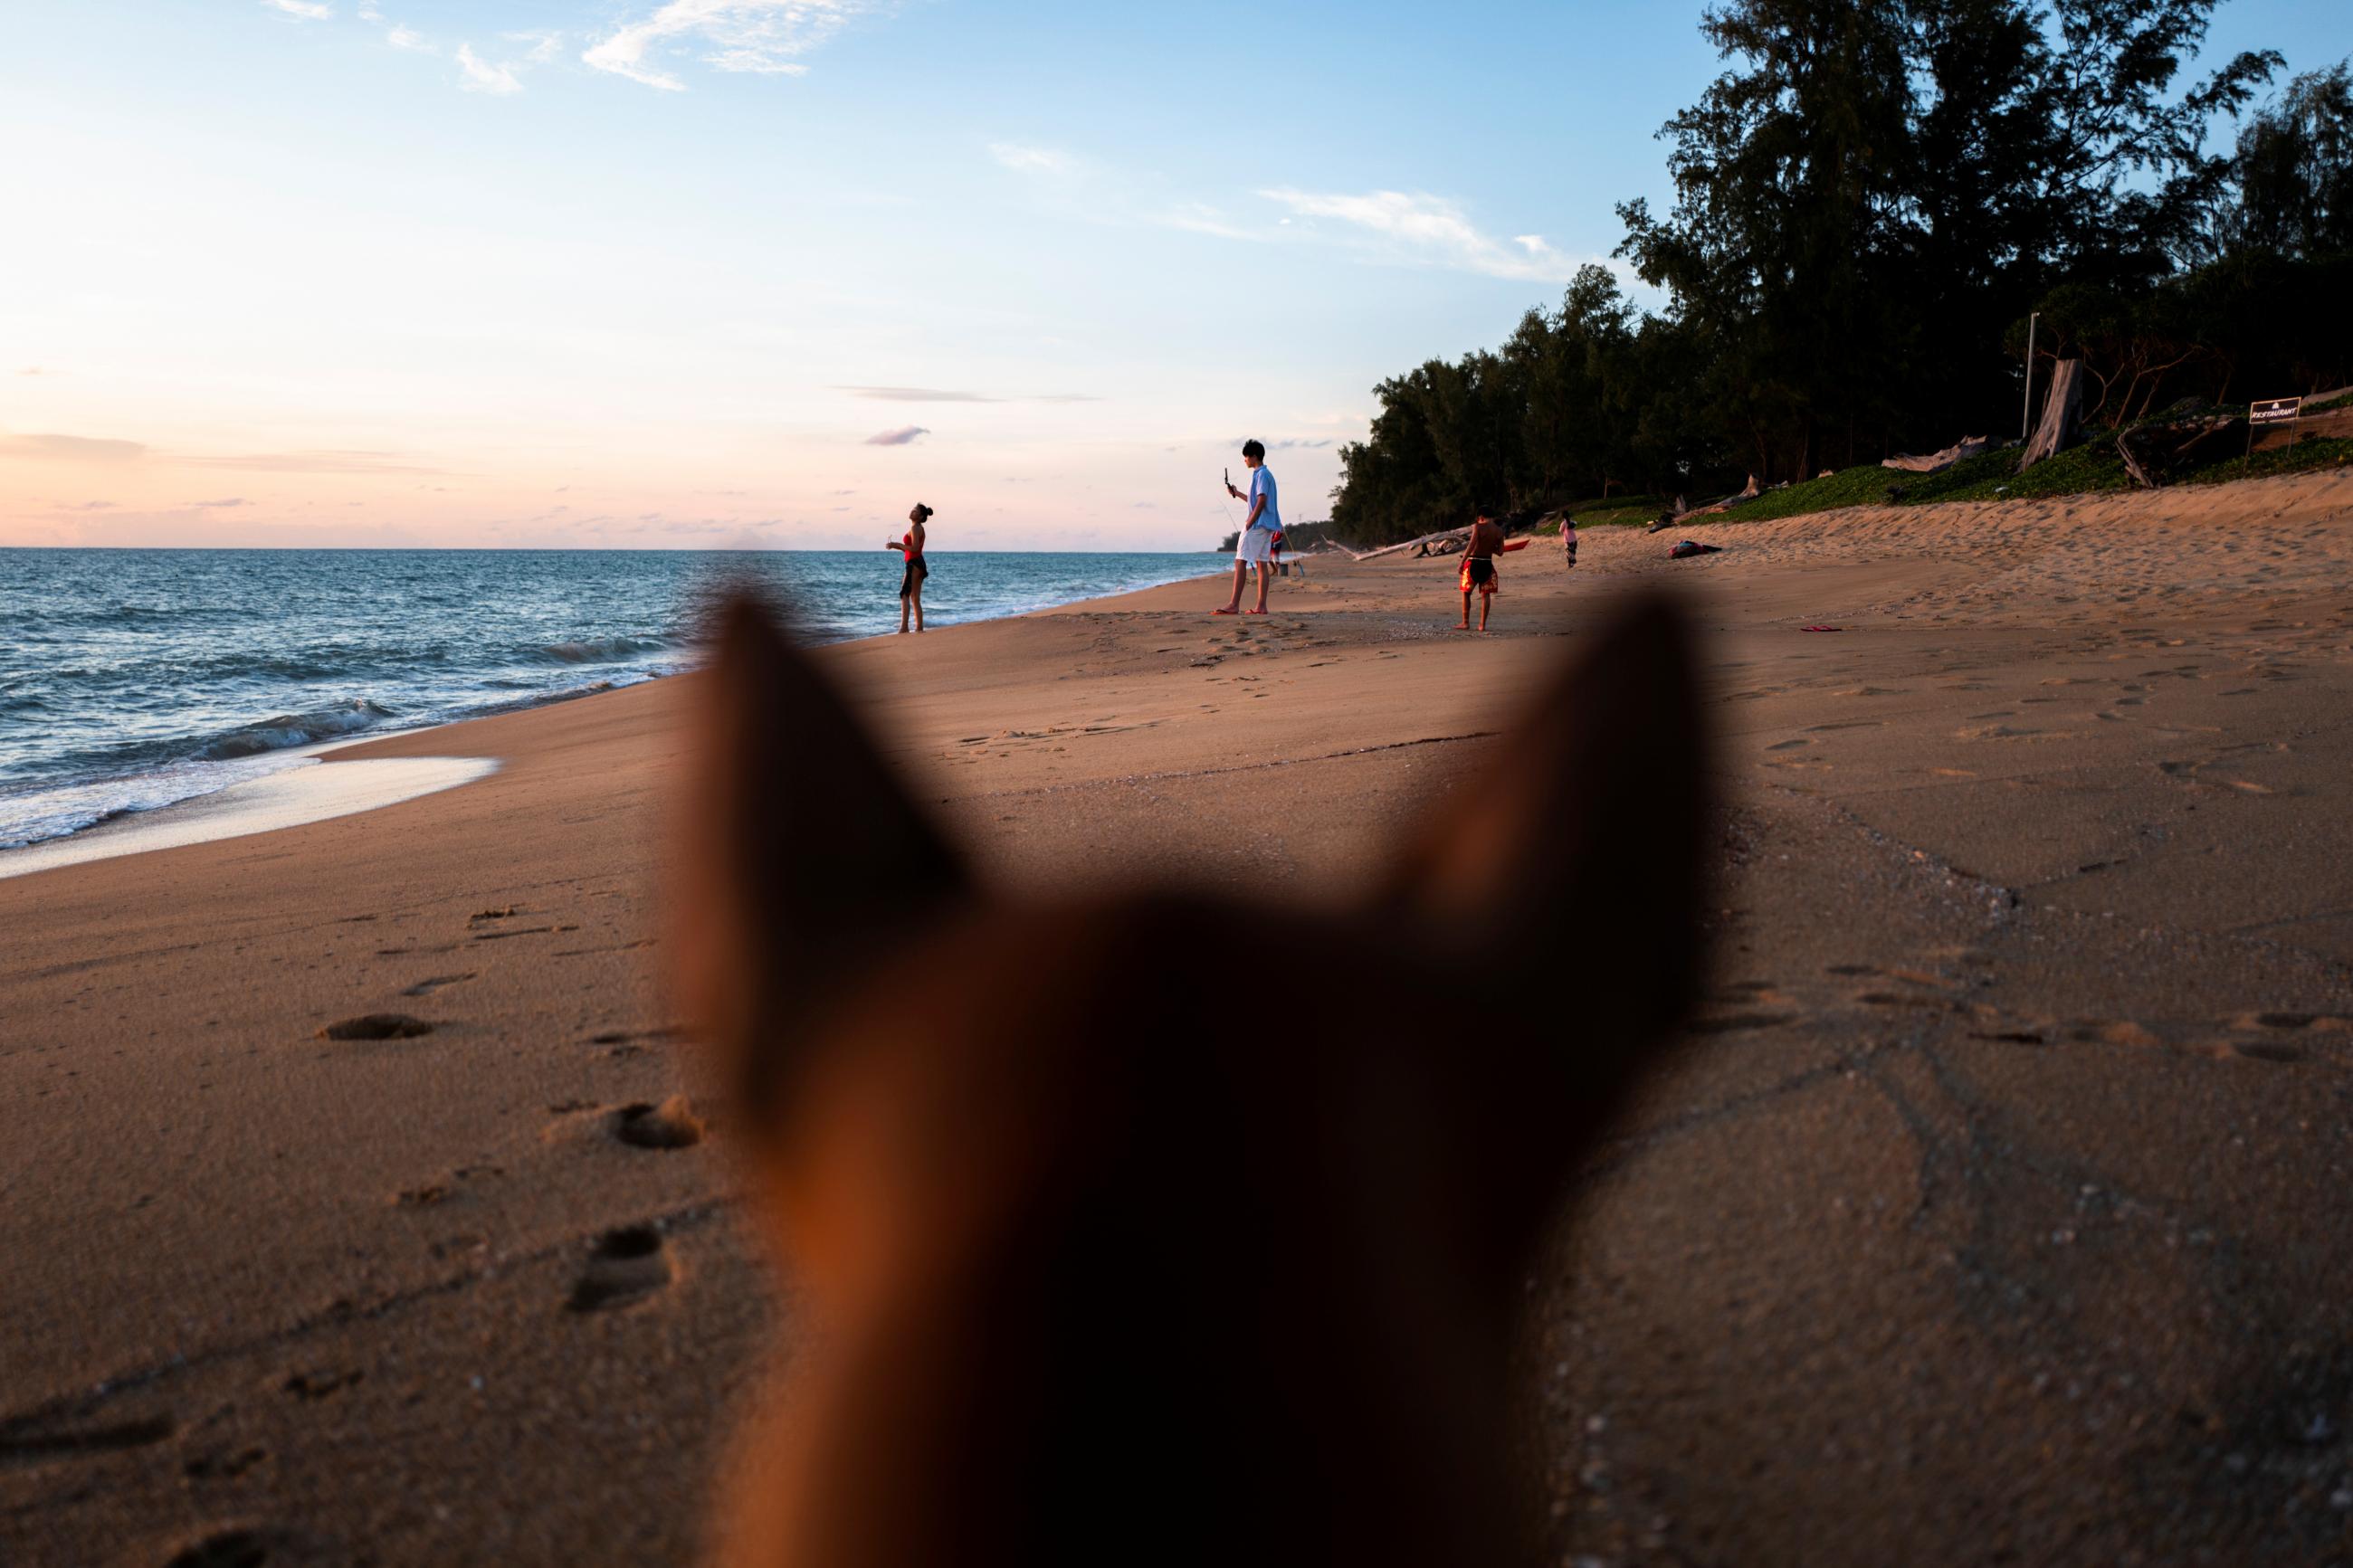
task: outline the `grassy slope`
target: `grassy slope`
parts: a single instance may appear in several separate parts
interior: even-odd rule
[[[1762,521],[1862,505],[1888,505],[1891,486],[1902,487],[1901,505],[2042,497],[2130,489],[2134,486],[2116,450],[2114,431],[2101,431],[2021,475],[2016,472],[2017,449],[1992,450],[1934,475],[1914,475],[1873,466],[1858,467],[1770,491],[1727,512],[1689,521],[1693,525]],[[2185,475],[2176,484],[2205,484],[2331,468],[2353,461],[2353,439],[2306,438],[2294,447],[2222,459]],[[1647,522],[1656,509],[1621,521]],[[1588,520],[1583,510],[1576,510],[1582,527]]]

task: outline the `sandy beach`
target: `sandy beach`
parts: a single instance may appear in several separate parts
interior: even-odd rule
[[[1292,900],[1347,898],[1412,810],[1461,776],[1617,595],[1639,584],[1683,589],[1704,622],[1726,816],[1688,826],[1722,841],[1716,979],[1672,1069],[1609,1145],[1535,1288],[1528,1377],[1542,1420],[1552,1557],[1613,1563],[2309,1562],[2344,1551],[2353,1510],[2353,477],[2338,472],[2189,491],[1845,512],[1690,531],[1724,552],[1674,563],[1669,535],[1589,530],[1573,575],[1546,540],[1508,558],[1491,633],[1454,632],[1453,562],[1315,560],[1263,619],[1210,618],[1221,578],[823,653],[896,760],[1005,883],[1034,892],[1163,875]],[[700,1089],[665,987],[662,811],[681,761],[686,678],[343,749],[329,759],[495,758],[496,773],[377,811],[0,879],[0,1099],[17,1119],[0,1161],[0,1563],[164,1563],[205,1542],[251,1542],[271,1563],[643,1563],[690,1559],[728,1432],[794,1321],[788,1292],[739,1230],[730,1127],[719,1107],[674,1123],[645,1109]],[[1282,950],[1272,1015],[1316,1006],[1318,955]],[[599,1239],[629,1226],[658,1233],[651,1256],[599,1256]],[[1514,959],[1510,984],[1547,994],[1553,965],[1535,952]]]

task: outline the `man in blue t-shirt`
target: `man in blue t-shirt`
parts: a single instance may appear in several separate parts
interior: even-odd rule
[[[1226,487],[1233,500],[1248,500],[1250,509],[1237,542],[1231,596],[1229,605],[1213,613],[1222,616],[1241,613],[1240,606],[1247,574],[1252,563],[1257,567],[1258,589],[1256,606],[1246,614],[1267,615],[1267,600],[1276,542],[1282,531],[1274,477],[1264,468],[1264,447],[1252,438],[1245,442],[1241,453],[1250,479],[1248,491],[1238,489],[1229,480]]]

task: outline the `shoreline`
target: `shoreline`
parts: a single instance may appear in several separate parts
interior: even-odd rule
[[[21,793],[18,800],[110,788],[123,791],[169,779],[175,770],[207,764],[224,768],[224,775],[155,804],[115,806],[83,825],[0,847],[0,879],[96,856],[37,857],[37,865],[19,864],[18,858],[52,846],[87,839],[90,835],[125,830],[127,825],[167,816],[173,824],[192,819],[201,803],[263,783],[283,772],[346,747],[578,701],[692,672],[698,656],[691,641],[681,647],[682,660],[674,667],[646,671],[624,671],[573,688],[512,700],[488,702],[476,709],[404,723],[377,700],[399,695],[376,691],[350,700],[383,709],[395,721],[359,731],[260,749],[237,757],[212,759],[195,755],[174,759],[152,768],[79,780],[65,779]],[[1006,620],[1120,596],[1116,594],[1046,604],[934,626],[934,630]],[[898,634],[880,632],[813,642],[810,647],[827,647],[860,643]],[[1135,555],[1134,552],[981,552],[949,551],[942,555],[1024,553]],[[155,847],[185,841],[166,827],[147,834]],[[288,809],[299,813],[305,792],[298,788],[288,795]],[[272,763],[279,764],[243,773],[234,768],[236,763]],[[1148,585],[1160,587],[1215,574],[1208,571]],[[263,821],[268,811],[238,813],[246,820]],[[269,722],[269,719],[255,719],[244,727],[249,731]],[[702,554],[696,552],[649,552],[655,554]],[[287,825],[311,817],[289,816]],[[480,551],[454,552],[494,554],[506,552]],[[185,553],[207,554],[226,552],[189,551]],[[266,831],[267,827],[248,827],[241,831]],[[118,848],[112,854],[137,852]]]
[[[484,758],[412,758],[349,762],[329,770],[320,765],[334,759],[315,753],[287,767],[152,809],[124,812],[68,834],[51,837],[0,852],[0,880],[93,861],[260,834],[383,808],[475,782],[497,770],[497,761]]]

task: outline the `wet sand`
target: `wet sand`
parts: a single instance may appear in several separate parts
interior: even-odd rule
[[[1581,1186],[1582,1207],[1541,1271],[1529,1376],[1544,1418],[1552,1554],[1612,1563],[2319,1561],[2342,1549],[2353,1504],[2353,1144],[2343,1118],[2353,1047],[2353,478],[2327,475],[2148,496],[1850,513],[1699,530],[1725,553],[1670,563],[1671,535],[1590,530],[1573,577],[1544,543],[1507,558],[1493,632],[1456,634],[1451,562],[1314,563],[1263,620],[1210,619],[1221,585],[1186,584],[1014,620],[847,646],[823,656],[988,871],[1027,891],[1154,873],[1305,899],[1346,898],[1415,805],[1461,778],[1613,594],[1640,582],[1687,588],[1705,619],[1728,811],[1723,821],[1719,973],[1691,1037]],[[740,1232],[724,1116],[652,1110],[694,1084],[662,985],[659,809],[678,762],[687,679],[338,751],[332,759],[497,758],[495,774],[379,811],[0,879],[0,1091],[17,1123],[0,1150],[0,1562],[152,1563],[241,1533],[276,1563],[649,1562],[691,1555],[719,1445],[792,1312]],[[1314,954],[1295,954],[1284,1008],[1314,1005]],[[1528,953],[1513,982],[1546,991],[1549,965]]]

